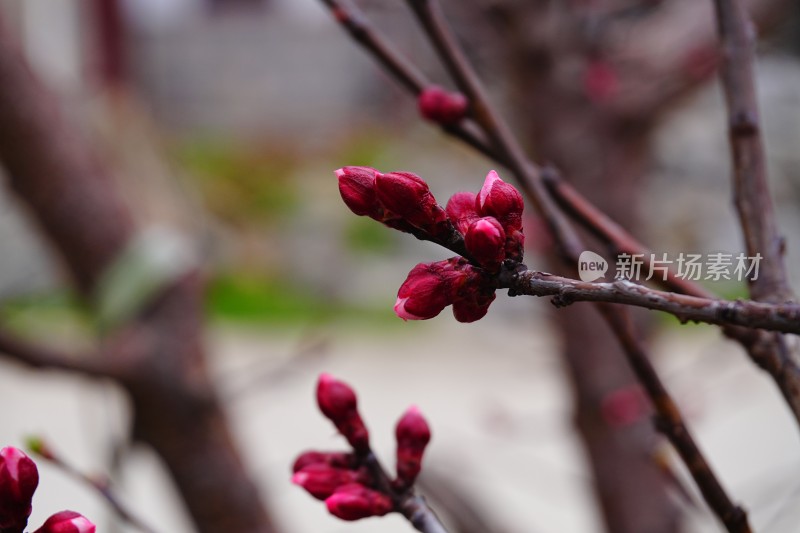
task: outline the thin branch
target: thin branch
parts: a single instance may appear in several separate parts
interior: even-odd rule
[[[376,481],[378,489],[383,493],[391,496],[397,511],[403,515],[415,529],[423,533],[449,533],[445,527],[423,497],[415,493],[412,488],[399,493],[392,486],[391,478],[384,468],[375,454],[370,449],[361,458],[362,462],[369,470]]]
[[[800,304],[774,304],[743,300],[734,301],[704,298],[657,290],[625,280],[599,283],[580,281],[543,272],[527,270],[521,272],[507,272],[501,275],[500,287],[509,288],[509,295],[556,296],[551,302],[557,307],[567,306],[574,302],[585,301],[622,304],[670,313],[682,322],[693,321],[719,325],[732,325],[790,333],[800,334]]]
[[[78,373],[97,378],[112,377],[116,374],[114,367],[98,354],[73,354],[59,351],[51,348],[30,343],[16,337],[0,329],[0,356],[34,368],[60,370]]]
[[[138,517],[122,502],[113,489],[108,478],[87,475],[59,456],[55,454],[51,447],[39,438],[33,438],[29,443],[30,451],[53,464],[72,477],[90,487],[109,503],[117,516],[125,523],[144,533],[156,533],[154,529],[146,524]]]
[[[746,512],[740,507],[734,504],[719,481],[699,448],[680,414],[677,405],[664,386],[641,344],[636,338],[627,310],[617,309],[607,305],[600,305],[600,310],[622,345],[628,361],[648,395],[656,411],[655,422],[656,428],[667,437],[679,454],[709,506],[730,533],[747,533],[751,531]]]

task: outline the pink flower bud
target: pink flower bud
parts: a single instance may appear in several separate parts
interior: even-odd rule
[[[394,308],[396,315],[405,320],[423,320],[435,317],[448,305],[452,304],[456,290],[467,279],[463,269],[466,263],[461,257],[447,260],[430,263],[422,263],[415,266],[410,272],[407,278],[398,291],[398,297]]]
[[[392,511],[394,507],[390,497],[382,493],[367,488],[358,484],[350,484],[338,488],[335,493],[325,500],[328,511],[333,515],[343,520],[352,521],[374,516],[383,516]]]
[[[333,468],[324,464],[313,464],[306,467],[293,475],[291,482],[301,487],[314,497],[320,500],[324,500],[333,494],[336,489],[344,485],[355,483],[368,483],[370,480],[368,474],[362,471]]]
[[[611,392],[604,397],[601,402],[601,413],[603,418],[609,426],[618,428],[628,426],[637,422],[643,418],[650,415],[652,410],[649,401],[639,386],[629,386]]]
[[[476,211],[476,194],[469,192],[460,192],[455,194],[449,199],[445,209],[447,216],[461,234],[465,235],[471,224],[476,220],[480,218],[480,214]]]
[[[357,215],[381,219],[383,216],[383,209],[376,196],[375,189],[376,170],[369,167],[347,166],[335,171],[338,181],[340,194],[346,205]]]
[[[378,173],[376,177],[376,192],[379,202],[391,213],[415,227],[436,235],[441,231],[441,227],[447,223],[447,217],[444,211],[437,203],[426,182],[416,174],[405,172],[392,172],[384,174]]]
[[[423,90],[418,97],[418,107],[420,112],[423,117],[433,122],[445,125],[453,124],[461,120],[465,116],[468,109],[468,103],[467,99],[462,93],[450,92],[438,86],[432,86]]]
[[[413,406],[406,411],[397,424],[395,432],[397,444],[397,479],[402,486],[409,486],[413,484],[421,469],[422,458],[426,447],[431,437],[429,425],[416,406]]]
[[[594,60],[588,64],[584,74],[584,78],[583,82],[585,91],[590,100],[596,103],[600,103],[608,101],[616,95],[619,89],[619,79],[616,71],[611,64],[603,60]]]
[[[23,531],[26,525],[32,509],[31,501],[39,480],[37,466],[23,451],[13,447],[7,447],[0,450],[0,531]]]
[[[476,199],[476,209],[484,216],[491,216],[497,219],[507,233],[517,230],[522,230],[522,215],[524,204],[522,197],[515,187],[501,180],[496,172],[492,170],[487,175],[483,186]]]
[[[484,217],[477,220],[471,224],[465,236],[465,245],[469,253],[483,266],[491,271],[496,271],[499,267],[505,257],[505,253],[506,235],[501,224],[493,217]]]
[[[351,387],[345,383],[334,378],[328,374],[322,374],[319,379],[317,389],[317,402],[322,413],[333,422],[337,429],[348,441],[356,451],[365,451],[369,449],[369,435],[357,409],[357,402],[355,393]]]
[[[42,527],[33,533],[95,533],[97,527],[81,514],[68,510],[62,511],[53,515],[46,520]]]
[[[298,456],[293,465],[292,470],[295,473],[310,465],[319,464],[323,464],[335,468],[352,469],[358,467],[358,462],[356,458],[352,453],[340,452],[330,452],[308,451]]]

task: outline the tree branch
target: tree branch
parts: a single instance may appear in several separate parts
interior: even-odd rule
[[[4,331],[0,330],[0,356],[34,368],[58,370],[73,372],[96,378],[110,378],[116,374],[116,368],[98,354],[72,354],[33,344],[15,337]]]
[[[664,386],[643,347],[636,338],[628,311],[607,305],[600,305],[601,312],[621,343],[629,363],[650,399],[656,411],[654,422],[657,429],[667,437],[679,454],[710,508],[730,533],[751,533],[746,512],[740,507],[734,504],[717,478],[695,441],[683,419],[674,400]]]
[[[580,281],[543,272],[527,270],[521,272],[502,273],[500,277],[500,287],[509,289],[509,295],[556,296],[551,302],[558,308],[580,301],[586,301],[622,304],[670,313],[682,322],[693,321],[719,325],[732,325],[790,333],[800,334],[800,304],[774,304],[743,300],[734,301],[704,298],[657,290],[625,280],[599,283]]]

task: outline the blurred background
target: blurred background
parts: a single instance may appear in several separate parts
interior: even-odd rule
[[[457,190],[478,190],[493,164],[419,119],[414,102],[338,27],[319,1],[303,0],[0,0],[0,13],[38,76],[57,93],[65,112],[113,171],[114,179],[140,226],[171,227],[193,243],[209,285],[204,301],[211,368],[248,467],[283,532],[400,532],[412,529],[398,516],[341,523],[289,481],[293,457],[306,448],[344,448],[315,407],[312,394],[318,373],[329,372],[355,385],[378,451],[391,466],[393,423],[410,403],[419,405],[434,429],[426,465],[432,483],[451,485],[500,533],[603,532],[606,519],[593,489],[593,468],[576,433],[575,389],[561,354],[566,344],[546,301],[499,296],[485,319],[473,324],[457,324],[448,311],[425,323],[404,323],[391,312],[397,289],[415,263],[446,258],[449,253],[351,214],[341,202],[332,170],[348,164],[412,171],[426,178],[441,204]],[[708,9],[695,29],[680,25],[659,2],[568,2],[577,39],[565,44],[536,24],[524,26],[536,10],[520,1],[477,1],[443,3],[497,102],[512,120],[536,159],[560,165],[588,194],[658,252],[739,252],[743,248],[729,188],[730,169],[723,103],[707,48],[684,46],[686,40],[713,27]],[[668,317],[651,315],[648,326],[658,367],[727,488],[749,510],[755,530],[769,533],[794,532],[800,522],[800,450],[796,426],[773,383],[713,327],[679,325]],[[21,446],[27,435],[42,435],[82,470],[111,473],[123,499],[160,532],[195,531],[159,459],[146,448],[128,445],[131,417],[125,395],[113,384],[28,369],[3,361],[0,370],[0,444]],[[0,315],[6,327],[45,344],[79,348],[91,345],[96,323],[19,201],[0,188]],[[772,188],[788,247],[787,265],[797,287],[800,184],[800,15],[797,4],[787,2],[764,23],[758,78]],[[130,531],[92,491],[42,462],[31,525],[62,508],[76,509],[96,521],[99,531]],[[361,3],[383,33],[439,83],[449,84],[424,37],[401,4],[373,0]],[[665,441],[649,433],[645,439],[654,459],[668,465],[666,496],[688,532],[720,530]],[[528,266],[547,270],[551,247],[536,216],[526,219]],[[672,88],[659,59],[684,78],[658,105],[636,95]],[[747,296],[741,283],[708,282],[708,288],[727,298]],[[619,177],[619,182],[602,181],[582,167],[601,167]],[[647,58],[639,57],[638,34],[655,36]],[[546,63],[548,83],[537,81]]]

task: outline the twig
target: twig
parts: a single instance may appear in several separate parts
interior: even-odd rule
[[[622,345],[630,365],[650,398],[657,413],[654,420],[656,428],[668,438],[682,459],[701,492],[706,502],[730,533],[747,533],[751,531],[745,510],[734,504],[727,494],[700,450],[681,416],[677,406],[661,381],[646,353],[634,334],[629,314],[626,310],[622,310],[606,305],[600,305],[600,310]]]
[[[784,239],[780,236],[768,184],[765,153],[761,136],[754,73],[755,28],[738,0],[714,0],[719,37],[723,51],[720,72],[728,111],[729,133],[733,164],[732,178],[735,204],[748,253],[759,253],[764,257],[763,268],[757,279],[750,279],[748,285],[753,300],[780,303],[794,299],[784,263]],[[782,392],[791,406],[796,418],[800,421],[800,381],[796,378],[800,372],[793,360],[785,339],[775,334],[769,344],[780,364],[777,379]]]
[[[378,489],[383,493],[391,496],[397,511],[403,515],[415,529],[423,533],[449,533],[436,514],[428,505],[424,497],[416,494],[412,488],[399,493],[393,487],[390,477],[375,454],[370,449],[361,457],[361,461],[369,470],[376,481]]]
[[[745,327],[800,334],[800,304],[773,304],[744,300],[733,301],[704,298],[657,290],[625,280],[598,283],[580,281],[543,272],[526,270],[522,272],[507,272],[501,275],[500,286],[509,288],[512,295],[555,296],[552,303],[557,307],[562,307],[578,301],[586,301],[622,304],[667,312],[678,318],[681,322],[694,321],[720,325],[736,325]]]
[[[74,478],[90,487],[106,500],[120,519],[126,523],[145,533],[156,533],[154,529],[147,525],[123,504],[112,488],[109,481],[105,476],[101,478],[87,475],[80,471],[55,453],[50,446],[38,437],[30,439],[28,446],[31,452],[50,462]]]

